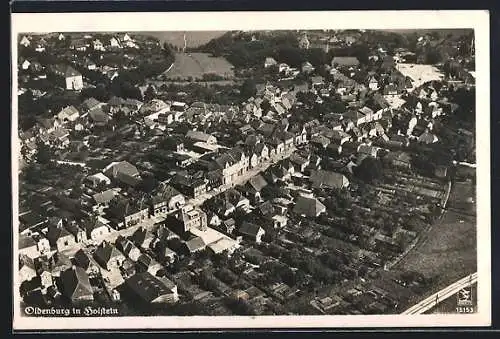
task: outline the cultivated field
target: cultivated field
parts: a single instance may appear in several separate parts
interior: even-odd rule
[[[416,64],[398,64],[397,68],[403,75],[408,76],[412,79],[413,88],[416,88],[427,82],[436,80],[437,81],[442,79],[443,75],[437,68],[432,65]]]
[[[173,66],[164,73],[167,78],[175,80],[179,78],[185,79],[191,77],[194,79],[201,79],[204,74],[215,74],[226,78],[230,78],[234,77],[233,66],[225,59],[221,57],[213,57],[206,53],[178,53]]]

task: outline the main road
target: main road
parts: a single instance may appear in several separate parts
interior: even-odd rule
[[[477,282],[477,272],[472,274],[465,277],[446,287],[415,305],[402,312],[402,314],[409,315],[418,314],[422,314],[437,305],[438,303],[447,299],[451,296],[456,294],[461,289],[472,285]]]

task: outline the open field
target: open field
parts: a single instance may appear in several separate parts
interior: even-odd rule
[[[423,274],[425,277],[434,279],[434,290],[444,287],[451,282],[455,281],[477,270],[476,218],[468,213],[462,213],[458,210],[447,210],[444,215],[443,218],[433,225],[429,232],[425,234],[419,244],[400,262],[394,267],[395,271],[415,271]],[[450,198],[450,204],[462,199],[464,189],[463,185],[453,188]]]
[[[397,66],[398,69],[403,75],[408,76],[412,79],[413,88],[416,88],[427,82],[436,80],[437,81],[441,80],[444,75],[435,67],[433,65],[415,64],[404,64],[402,63]]]
[[[213,57],[206,53],[176,53],[176,59],[172,67],[164,73],[167,78],[174,79],[180,78],[184,79],[190,77],[197,79],[201,79],[204,74],[215,74],[224,77],[234,77],[233,66],[225,59],[221,57]]]
[[[205,44],[211,40],[221,36],[227,32],[223,31],[190,31],[186,32],[180,31],[178,32],[172,31],[168,32],[141,32],[141,34],[152,36],[159,39],[161,43],[166,42],[171,44],[177,47],[184,47],[184,40],[183,36],[186,35],[186,39],[187,47],[197,47]]]

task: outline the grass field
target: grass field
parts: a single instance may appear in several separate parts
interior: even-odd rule
[[[173,66],[163,74],[169,79],[186,78],[191,77],[195,79],[201,79],[204,74],[216,74],[228,78],[234,77],[234,72],[232,68],[233,66],[225,59],[221,57],[213,57],[206,53],[178,53]]]
[[[467,212],[462,213],[458,210],[447,210],[440,221],[433,225],[429,232],[423,236],[419,244],[400,262],[394,267],[394,271],[415,271],[421,273],[428,278],[432,278],[434,282],[433,291],[429,291],[430,294],[467,275],[476,271],[477,267],[476,218]],[[456,201],[463,200],[464,192],[471,190],[472,186],[470,183],[457,185],[453,190],[450,197],[449,203],[452,204]]]

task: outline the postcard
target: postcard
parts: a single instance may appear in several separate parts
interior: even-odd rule
[[[333,328],[484,326],[491,324],[490,283],[489,16],[487,11],[337,11],[288,12],[68,13],[14,13],[12,17],[12,127],[14,324],[14,330],[142,329]]]

